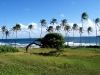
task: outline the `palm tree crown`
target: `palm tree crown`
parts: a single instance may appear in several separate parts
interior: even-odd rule
[[[57,19],[53,18],[50,23],[51,24],[55,25],[53,24],[57,23]]]

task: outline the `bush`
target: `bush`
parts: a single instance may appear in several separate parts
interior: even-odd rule
[[[42,47],[47,48],[56,48],[57,50],[61,50],[62,47],[63,49],[64,40],[63,36],[61,34],[57,33],[50,33],[46,34],[44,38],[43,37],[41,41]]]
[[[0,53],[5,52],[3,53],[8,52],[18,52],[18,49],[14,47],[5,45],[6,46],[0,46]]]

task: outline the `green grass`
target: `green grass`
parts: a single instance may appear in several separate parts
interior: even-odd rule
[[[0,56],[0,75],[100,75],[100,52],[99,48],[66,48],[60,55],[56,57],[57,56],[46,56],[38,55],[38,53],[47,53],[53,49],[31,49],[30,48],[29,53],[25,53],[22,51],[14,53],[1,53]],[[24,49],[19,49],[22,50]]]

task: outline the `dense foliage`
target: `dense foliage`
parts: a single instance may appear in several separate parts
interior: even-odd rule
[[[63,36],[61,34],[57,33],[49,33],[45,35],[44,38],[42,38],[41,44],[42,42],[42,47],[47,48],[56,48],[57,50],[61,50],[59,49],[63,48],[64,40]]]

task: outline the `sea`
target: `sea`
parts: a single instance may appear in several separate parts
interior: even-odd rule
[[[97,37],[97,38],[94,36],[90,36],[92,37],[80,37],[82,38],[78,37],[73,37],[75,38],[71,37],[68,37],[64,38],[65,42],[65,44],[69,43],[70,46],[72,46],[74,42],[74,46],[76,46],[80,45],[80,43],[85,46],[86,45],[87,46],[88,45],[100,45],[100,36]],[[10,45],[14,46],[16,42],[16,45],[19,47],[24,47],[28,45],[30,43],[36,40],[37,39],[39,38],[30,38],[32,39],[28,38],[19,38],[17,39],[0,39],[0,45]],[[37,48],[39,46],[36,47],[36,45],[33,45],[33,46]],[[96,40],[97,40],[97,41],[96,42]],[[96,44],[96,43],[97,43],[98,44]]]

